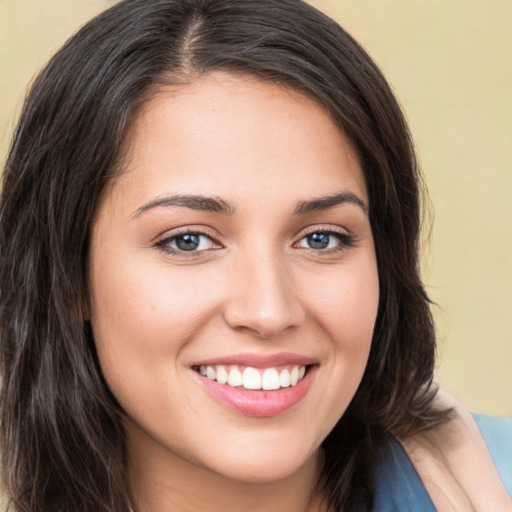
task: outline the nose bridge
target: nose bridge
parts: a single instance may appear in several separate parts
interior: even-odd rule
[[[252,332],[259,337],[268,338],[275,336],[290,327],[296,327],[302,323],[304,315],[299,298],[296,293],[292,274],[284,256],[272,248],[260,246],[258,250],[248,251],[238,256],[236,264],[236,271],[232,273],[232,292],[228,298],[225,310],[225,320],[234,329]]]

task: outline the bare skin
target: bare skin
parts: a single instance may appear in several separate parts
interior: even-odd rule
[[[442,408],[453,408],[452,418],[446,423],[427,431],[421,432],[401,442],[423,483],[437,510],[441,512],[512,512],[512,503],[505,489],[478,427],[470,411],[445,393],[438,393],[437,404]]]
[[[261,512],[327,512],[317,483],[321,464],[320,445],[354,396],[366,365],[378,303],[378,277],[363,174],[354,151],[320,106],[292,90],[251,79],[218,73],[171,91],[161,91],[136,116],[127,139],[128,165],[105,196],[93,228],[91,260],[92,322],[100,363],[108,385],[126,412],[129,481],[133,505],[136,512]],[[451,422],[401,441],[438,510],[445,512],[511,512],[512,506],[476,424],[467,410],[444,397],[441,404],[455,407]],[[307,358],[311,370],[306,392],[285,406],[270,393],[272,408],[246,403],[241,410],[233,406],[229,389],[216,381],[212,387],[228,397],[227,404],[209,391],[212,384],[198,371],[201,360],[229,358],[235,354],[268,362],[262,366],[273,366],[273,358]],[[180,248],[192,233],[197,239],[191,250]]]
[[[107,384],[125,411],[131,496],[136,512],[234,511],[324,512],[316,489],[321,444],[346,409],[356,391],[366,367],[378,306],[379,284],[365,181],[356,153],[327,113],[313,101],[290,89],[251,78],[219,73],[203,77],[188,85],[160,91],[137,114],[127,138],[128,164],[104,197],[93,228],[91,252],[92,325],[99,359]],[[209,365],[212,373],[219,365],[231,371],[254,367],[284,379],[279,389],[253,391],[252,383],[230,385],[201,374],[200,369]],[[288,384],[285,372],[296,375],[303,366],[302,381]]]
[[[132,467],[130,473],[131,487],[134,491],[133,499],[134,509],[138,512],[151,512],[161,510],[168,512],[195,512],[199,510],[207,512],[235,511],[260,512],[281,512],[285,510],[300,512],[327,512],[322,496],[315,484],[320,470],[320,457],[314,456],[295,473],[281,480],[264,483],[244,482],[226,478],[221,475],[211,473],[206,470],[190,472],[187,462],[173,464],[172,474],[168,474],[169,468],[155,468],[153,455],[144,450],[141,454],[133,445],[129,447],[134,461],[138,461],[140,467]],[[145,469],[148,467],[152,468],[151,479]],[[198,482],[201,486],[198,492]]]

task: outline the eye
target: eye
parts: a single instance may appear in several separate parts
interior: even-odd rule
[[[218,246],[209,236],[203,233],[190,231],[186,232],[175,234],[164,239],[158,242],[156,246],[168,252],[178,253],[181,252],[199,252],[211,249],[217,248]]]
[[[297,244],[300,247],[320,251],[334,249],[341,249],[345,247],[353,245],[353,240],[350,234],[331,231],[316,231],[307,234],[301,238]]]

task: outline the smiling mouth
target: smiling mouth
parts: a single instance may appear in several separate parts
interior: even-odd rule
[[[201,365],[192,367],[192,369],[207,378],[218,383],[241,389],[270,391],[282,389],[295,386],[303,379],[307,372],[309,365],[282,365],[275,367],[261,368],[257,368],[249,366],[233,365]]]

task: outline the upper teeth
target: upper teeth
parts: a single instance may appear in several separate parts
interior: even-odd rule
[[[236,366],[227,366],[221,365],[209,366],[201,365],[199,369],[200,373],[210,379],[215,380],[220,383],[236,387],[242,386],[243,388],[251,390],[276,390],[282,388],[296,385],[305,375],[306,367],[301,365],[291,365],[279,370],[274,367],[263,369],[257,369],[253,367],[246,367],[242,370]]]

